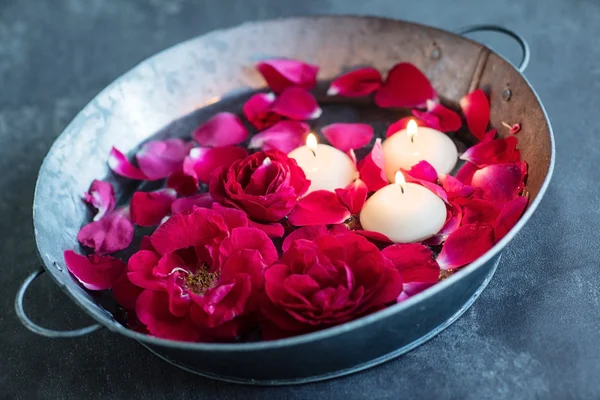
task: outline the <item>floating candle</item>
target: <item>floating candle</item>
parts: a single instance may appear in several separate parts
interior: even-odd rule
[[[333,191],[339,188],[344,188],[358,177],[358,173],[355,164],[351,158],[341,151],[331,146],[323,144],[318,144],[315,134],[310,133],[307,137],[306,145],[295,149],[288,154],[289,157],[295,159],[304,172],[306,176],[311,182],[310,188],[307,193],[318,190],[324,190]]]
[[[446,134],[431,128],[425,127],[418,127],[414,120],[410,120],[406,128],[392,135],[383,142],[382,147],[384,154],[385,170],[387,179],[392,183],[396,173],[400,168],[408,170],[420,161],[424,160],[431,164],[439,174],[446,174],[450,173],[456,164],[458,156],[457,148],[453,142]]]
[[[446,218],[446,207],[442,199],[425,187],[412,183],[406,183],[401,172],[395,172],[395,183],[382,188],[370,197],[365,204],[360,215],[360,221],[363,229],[380,233],[386,236],[395,243],[406,243],[422,241],[438,233],[444,225]]]

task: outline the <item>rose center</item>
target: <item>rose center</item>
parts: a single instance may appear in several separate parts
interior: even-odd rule
[[[202,295],[208,290],[215,287],[220,277],[220,270],[210,272],[207,266],[203,265],[193,273],[190,272],[185,278],[185,286],[187,290],[193,293],[198,295]]]

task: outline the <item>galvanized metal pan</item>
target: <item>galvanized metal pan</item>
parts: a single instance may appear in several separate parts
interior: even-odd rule
[[[502,250],[531,217],[546,190],[554,164],[554,143],[549,121],[539,98],[522,74],[529,58],[529,48],[520,36],[503,28],[492,26],[477,26],[461,31],[495,30],[513,37],[523,50],[522,64],[517,68],[488,48],[454,33],[412,23],[369,17],[328,16],[296,18],[250,23],[226,30],[216,31],[175,46],[143,62],[111,84],[82,110],[54,143],[40,170],[33,208],[35,235],[43,269],[35,272],[23,283],[16,300],[17,313],[26,327],[39,334],[50,337],[74,337],[90,333],[102,327],[138,341],[158,356],[184,369],[212,378],[235,382],[272,385],[302,383],[332,378],[361,370],[398,356],[425,342],[455,321],[478,297],[496,270]],[[409,61],[425,72],[444,101],[455,106],[461,97],[475,88],[485,88],[491,95],[492,126],[500,127],[503,120],[523,123],[519,141],[523,159],[529,163],[528,189],[531,201],[523,217],[507,236],[477,261],[430,289],[404,302],[363,318],[324,331],[277,341],[234,344],[187,343],[154,338],[129,330],[117,321],[113,307],[95,294],[87,292],[70,276],[63,263],[63,251],[75,247],[78,229],[90,218],[79,197],[94,179],[106,177],[117,186],[119,196],[126,200],[134,188],[110,174],[106,162],[111,146],[130,152],[152,137],[187,136],[197,122],[219,110],[239,110],[244,101],[265,84],[253,67],[257,60],[270,57],[291,57],[320,65],[320,79],[326,82],[352,67],[368,65],[384,71],[399,61]],[[61,333],[40,327],[26,316],[23,307],[23,296],[29,284],[43,271],[47,272],[75,303],[97,321],[98,325]],[[334,120],[364,119],[383,129],[391,116],[364,103],[326,105],[325,114]]]

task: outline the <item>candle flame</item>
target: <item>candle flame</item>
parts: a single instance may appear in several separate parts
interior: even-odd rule
[[[410,119],[407,125],[407,133],[411,141],[412,142],[413,142],[418,130],[418,126],[415,120],[414,119]]]
[[[395,175],[395,184],[399,185],[399,186],[401,190],[403,194],[404,192],[404,186],[406,183],[406,181],[402,173],[403,172],[397,171]]]
[[[310,133],[307,137],[306,141],[306,145],[308,148],[310,150],[314,152],[317,148],[318,144],[316,136],[312,133]]]

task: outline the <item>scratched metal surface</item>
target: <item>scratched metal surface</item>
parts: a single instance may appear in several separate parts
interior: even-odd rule
[[[600,371],[600,349],[596,346],[600,315],[595,257],[597,219],[594,163],[598,158],[598,137],[592,122],[598,71],[594,69],[600,50],[594,42],[600,10],[593,1],[500,1],[482,6],[476,1],[438,2],[434,1],[388,2],[305,1],[299,4],[285,1],[228,1],[198,5],[185,1],[88,1],[35,2],[5,1],[0,4],[0,144],[1,157],[0,200],[4,284],[0,289],[0,395],[10,398],[195,398],[199,397],[240,398],[244,397],[299,398],[318,396],[325,398],[397,398],[401,393],[410,397],[477,398],[598,398],[600,389],[594,378]],[[248,20],[312,13],[359,13],[404,18],[449,29],[476,22],[503,23],[525,35],[533,47],[533,58],[526,75],[539,93],[553,121],[558,151],[555,178],[537,213],[506,251],[495,278],[474,307],[452,327],[424,346],[395,361],[348,378],[295,388],[243,388],[205,380],[179,371],[153,358],[134,342],[103,332],[78,340],[52,341],[34,336],[20,327],[11,308],[17,284],[35,267],[36,259],[32,233],[30,204],[37,170],[50,144],[79,109],[113,79],[145,57],[178,42],[216,28],[233,25]],[[49,327],[74,327],[88,322],[48,279],[38,284],[27,300],[34,318]],[[497,50],[510,53],[510,48],[499,42]]]

